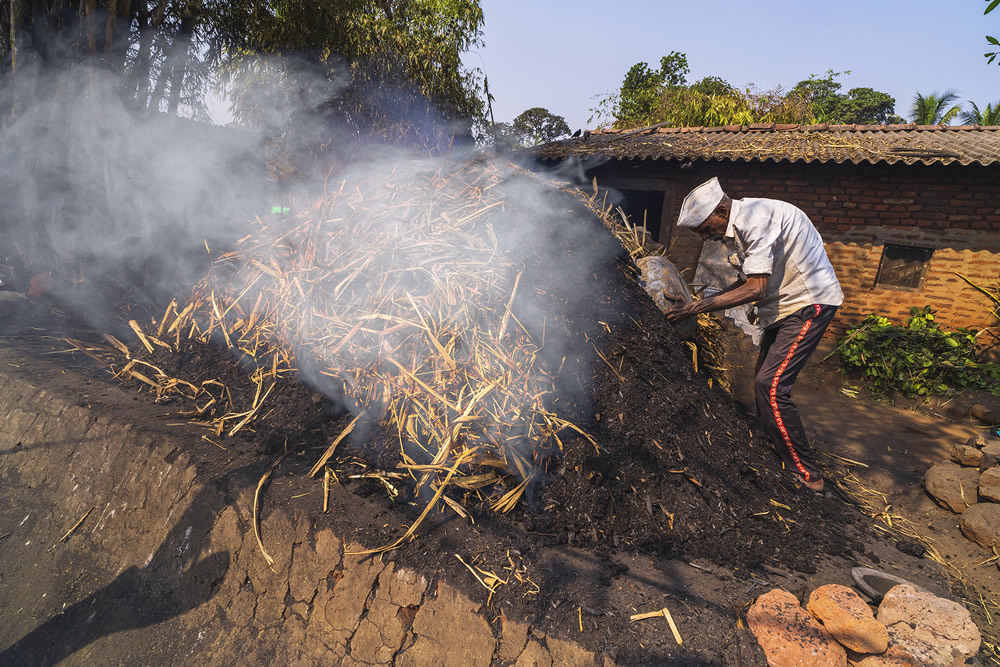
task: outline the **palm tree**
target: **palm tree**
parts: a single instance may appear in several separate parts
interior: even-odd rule
[[[947,124],[962,111],[959,104],[955,104],[946,110],[947,106],[959,98],[956,90],[948,90],[940,95],[934,93],[924,96],[917,92],[910,111],[911,122],[920,125],[930,125]]]
[[[1000,100],[992,104],[987,104],[983,110],[980,110],[974,101],[971,104],[973,110],[962,112],[960,117],[963,123],[967,125],[996,126],[1000,125]]]

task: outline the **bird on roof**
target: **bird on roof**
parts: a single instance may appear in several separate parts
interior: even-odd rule
[[[581,129],[577,129],[572,135],[572,138],[576,138],[580,136],[582,131]]]

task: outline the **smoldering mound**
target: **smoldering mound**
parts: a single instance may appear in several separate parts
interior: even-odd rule
[[[439,496],[423,530],[465,514],[504,533],[597,551],[638,550],[686,560],[703,557],[745,572],[769,564],[810,572],[822,554],[847,555],[861,548],[865,518],[839,501],[794,488],[743,408],[693,366],[690,346],[680,340],[637,283],[632,263],[601,217],[580,197],[501,162],[455,160],[452,164],[395,164],[345,177],[287,219],[255,222],[244,243],[224,252],[189,300],[176,302],[145,328],[154,355],[132,343],[136,363],[122,377],[157,385],[152,391],[186,401],[220,435],[230,434],[233,441],[302,449],[316,462],[335,440],[341,442],[326,465],[342,484],[413,518]],[[362,531],[373,548],[391,543],[404,533],[380,523]]]

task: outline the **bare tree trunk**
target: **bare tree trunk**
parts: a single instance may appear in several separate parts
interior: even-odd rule
[[[194,22],[193,16],[189,15],[182,19],[180,28],[168,60],[170,71],[170,87],[167,113],[176,116],[181,96],[184,78],[188,62]]]
[[[23,0],[9,0],[10,4],[10,22],[9,43],[11,58],[11,70],[17,71],[17,57],[19,45],[18,33],[23,15]]]
[[[134,71],[135,83],[134,87],[137,106],[147,108],[152,105],[153,99],[158,99],[162,94],[165,83],[161,87],[160,82],[165,82],[161,73],[154,95],[150,96],[152,57],[152,49],[156,32],[165,18],[165,12],[170,0],[160,0],[150,18],[147,0],[139,0],[138,19],[140,37],[135,62]]]
[[[158,109],[159,102],[163,97],[171,72],[167,62],[164,62],[160,69],[159,76],[155,87],[149,96],[147,108],[154,109]],[[148,88],[148,82],[149,74],[147,70],[147,86]]]
[[[9,21],[10,19],[9,42],[11,69],[10,96],[10,118],[16,118],[20,108],[20,92],[17,74],[18,70],[18,53],[20,46],[19,34],[24,13],[23,0],[9,0],[10,4]]]
[[[105,26],[104,51],[107,53],[111,52],[115,34],[115,28],[117,16],[117,4],[116,0],[107,0],[107,16]]]
[[[84,0],[83,5],[83,15],[85,38],[89,54],[93,55],[97,54],[96,21],[95,15],[97,8],[97,0]]]

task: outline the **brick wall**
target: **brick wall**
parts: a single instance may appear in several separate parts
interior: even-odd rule
[[[977,165],[881,165],[721,162],[698,162],[683,170],[676,162],[638,163],[646,174],[674,182],[678,194],[671,219],[675,221],[684,195],[693,187],[715,175],[731,197],[767,197],[786,200],[805,211],[821,233],[845,293],[845,302],[831,328],[837,334],[872,311],[900,320],[907,318],[910,307],[932,306],[945,327],[990,325],[985,298],[953,274],[960,273],[981,284],[992,285],[1000,279],[1000,165],[989,167]],[[921,289],[908,290],[874,286],[884,244],[888,243],[935,248]],[[674,249],[679,265],[692,266],[701,247],[692,231],[673,229]],[[637,165],[623,161],[604,164],[603,169],[623,168],[635,175]]]

